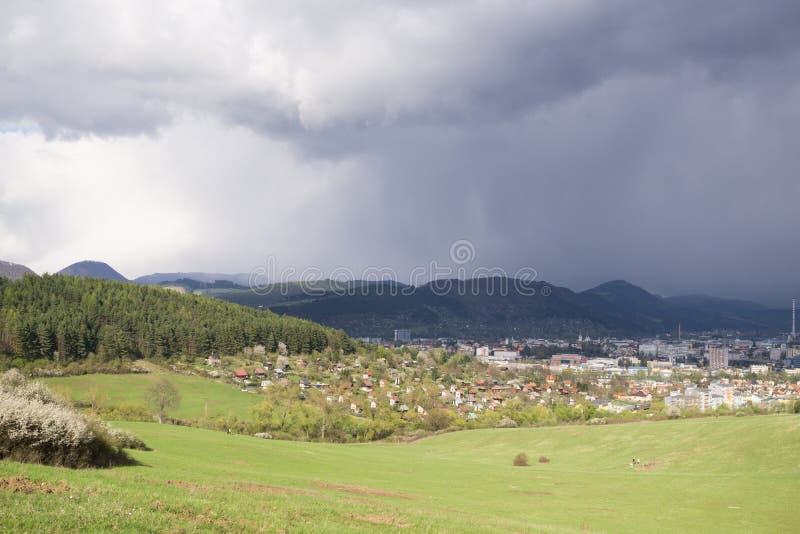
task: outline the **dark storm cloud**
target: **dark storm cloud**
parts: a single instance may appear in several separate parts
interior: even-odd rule
[[[269,142],[286,144],[298,160],[292,163],[271,145],[275,160],[261,159],[256,143],[246,152],[209,133],[194,139],[199,145],[213,138],[221,144],[194,150],[217,152],[178,164],[174,181],[186,183],[187,205],[204,214],[221,203],[213,187],[220,182],[255,197],[281,191],[282,211],[302,206],[314,212],[306,233],[283,227],[304,250],[270,250],[301,266],[392,266],[403,274],[434,259],[446,262],[451,241],[468,238],[479,252],[472,266],[535,267],[544,279],[579,288],[621,276],[660,293],[707,292],[779,302],[800,290],[796,273],[800,248],[795,246],[800,192],[796,142],[800,129],[800,5],[796,1],[667,2],[391,2],[229,4],[198,9],[194,4],[11,3],[0,9],[0,122],[34,124],[52,139],[164,133],[199,116],[248,129]],[[248,201],[249,209],[230,208],[223,224],[227,232],[247,228],[241,239],[211,232],[207,240],[245,269],[276,243],[275,228],[260,224],[259,205]],[[209,253],[189,250],[183,259],[187,270]],[[232,164],[211,173],[209,155]],[[176,152],[191,158],[191,141],[181,141]],[[309,200],[314,190],[326,190],[325,198]],[[290,200],[292,183],[304,199]]]

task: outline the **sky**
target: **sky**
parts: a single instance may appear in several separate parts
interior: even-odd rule
[[[335,273],[394,272],[400,280],[487,269],[533,273],[539,279],[580,290],[611,279],[625,279],[661,295],[700,293],[751,299],[783,307],[800,292],[800,3],[792,0],[706,2],[574,1],[305,1],[239,2],[110,1],[26,2],[0,3],[0,258],[50,273],[83,259],[106,261],[127,277],[170,271],[257,272],[275,263],[275,275],[294,277]]]

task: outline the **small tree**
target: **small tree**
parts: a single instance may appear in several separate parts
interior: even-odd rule
[[[176,408],[180,402],[180,396],[177,390],[173,384],[165,379],[160,379],[147,390],[146,397],[148,404],[156,410],[160,424],[163,423],[163,419],[166,414],[165,410]]]
[[[88,398],[88,402],[90,403],[90,407],[93,413],[97,414],[99,411],[105,404],[107,400],[107,396],[103,390],[98,387],[94,387],[89,391]]]
[[[528,466],[528,459],[527,455],[523,452],[519,452],[515,457],[513,461],[513,465],[516,466]]]

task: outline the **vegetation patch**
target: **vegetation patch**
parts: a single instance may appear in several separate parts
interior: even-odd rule
[[[515,457],[513,461],[513,465],[519,467],[527,466],[529,465],[528,460],[528,458],[526,454],[522,452],[519,452]]]

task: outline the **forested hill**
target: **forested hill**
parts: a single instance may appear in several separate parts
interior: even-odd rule
[[[328,348],[352,350],[352,341],[343,333],[306,320],[279,316],[271,312],[252,309],[210,298],[180,294],[169,290],[107,280],[58,275],[45,275],[41,277],[28,276],[15,282],[0,278],[0,354],[14,355],[30,360],[41,358],[51,359],[58,358],[62,363],[83,358],[92,353],[113,357],[120,356],[152,358],[180,355],[202,355],[212,351],[228,354],[234,353],[254,344],[263,344],[270,350],[276,350],[278,342],[285,342],[292,353],[308,353]]]

